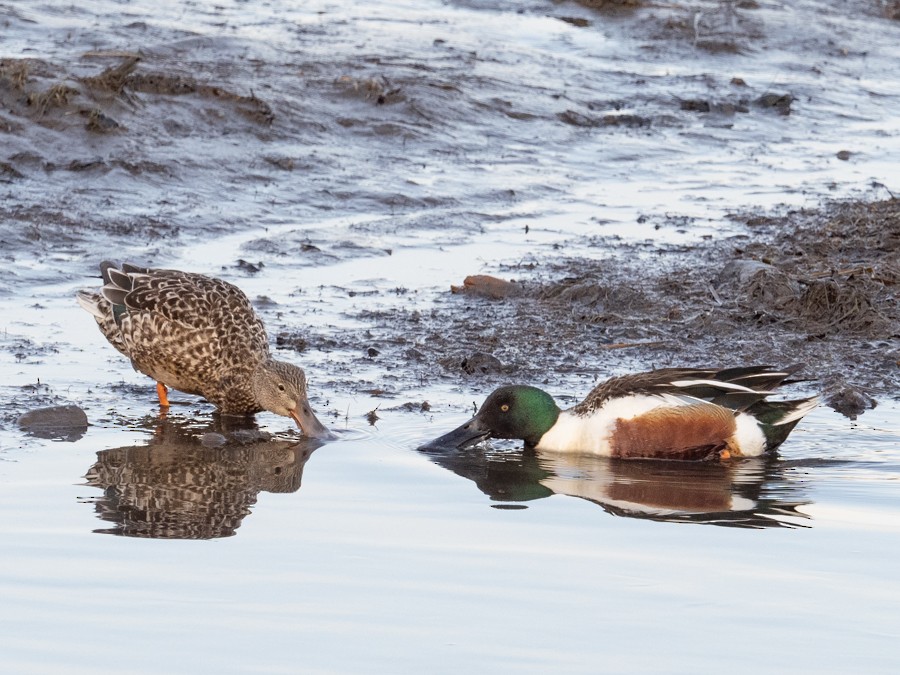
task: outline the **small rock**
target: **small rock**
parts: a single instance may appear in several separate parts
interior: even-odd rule
[[[400,410],[408,412],[427,412],[431,410],[430,404],[426,401],[419,402],[409,401],[389,409],[390,410]]]
[[[719,285],[726,283],[732,283],[736,282],[741,286],[747,285],[758,273],[772,271],[776,269],[771,265],[756,260],[748,259],[735,259],[727,262],[717,277],[716,282]]]
[[[522,288],[519,284],[488,275],[470,275],[465,278],[462,286],[451,286],[451,292],[455,294],[460,293],[470,294],[498,299],[510,297],[521,293]]]
[[[836,153],[836,157],[840,160],[845,161],[849,160],[852,155],[851,151],[842,150]]]
[[[711,107],[709,101],[701,99],[690,99],[680,101],[680,109],[684,111],[706,113],[710,112]]]
[[[264,442],[271,440],[272,434],[264,431],[253,429],[241,429],[230,432],[230,441],[239,445],[249,445],[257,443]]]
[[[407,349],[405,353],[406,358],[411,361],[424,361],[425,357],[424,353],[417,349],[413,347]]]
[[[373,347],[369,347],[366,351],[367,357],[369,358],[373,358],[379,355],[381,353],[377,349]]]
[[[787,116],[791,114],[791,105],[794,99],[792,95],[775,93],[770,92],[762,95],[756,100],[756,104],[763,108],[770,108],[776,110],[779,114]]]
[[[503,363],[497,358],[490,354],[481,352],[477,352],[462,360],[461,367],[467,374],[486,374],[503,372]]]
[[[853,420],[869,409],[874,409],[877,405],[877,401],[871,397],[859,388],[851,385],[845,385],[831,391],[826,396],[825,401],[827,405],[843,415]]]
[[[264,263],[260,262],[255,264],[247,261],[243,259],[238,259],[237,262],[236,267],[241,270],[251,275],[257,274],[264,266]]]
[[[589,20],[579,17],[559,16],[555,18],[570,24],[577,27],[589,27],[591,24]]]
[[[18,419],[18,425],[27,433],[40,438],[70,441],[75,441],[81,438],[87,430],[88,422],[85,412],[78,405],[70,404],[68,405],[46,407],[29,411],[21,415]]]

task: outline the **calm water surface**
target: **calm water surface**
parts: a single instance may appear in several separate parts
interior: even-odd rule
[[[197,423],[182,417],[123,438],[121,429],[94,428],[78,442],[39,442],[0,454],[0,532],[6,552],[0,582],[3,661],[5,672],[395,672],[401,670],[508,672],[692,672],[717,670],[827,672],[890,672],[898,666],[900,588],[895,562],[900,552],[900,502],[896,495],[900,453],[892,421],[899,411],[887,405],[852,423],[823,408],[808,416],[770,466],[690,467],[532,457],[513,447],[499,447],[466,460],[422,455],[412,449],[439,425],[408,413],[385,413],[376,428],[343,431],[339,440],[321,447],[277,441],[230,451],[207,451],[189,438]]]

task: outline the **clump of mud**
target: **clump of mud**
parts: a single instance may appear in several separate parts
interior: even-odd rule
[[[83,121],[84,128],[95,133],[109,133],[124,128],[113,116],[124,112],[119,103],[136,110],[138,103],[134,95],[138,93],[155,96],[192,96],[224,102],[232,106],[235,112],[254,123],[268,127],[273,121],[274,113],[269,104],[253,95],[240,95],[220,85],[199,82],[189,76],[155,72],[138,72],[142,58],[138,54],[117,53],[87,55],[104,59],[113,58],[115,62],[95,75],[79,76],[64,67],[37,59],[0,59],[0,102],[6,112],[50,128],[70,129],[76,120]],[[3,124],[10,125],[12,121],[0,120]]]
[[[874,203],[841,203],[832,205],[823,211],[802,211],[789,213],[784,221],[774,223],[769,218],[735,217],[763,237],[740,250],[741,255],[768,264],[770,268],[752,275],[738,299],[760,316],[765,315],[776,321],[789,322],[809,336],[825,338],[842,335],[874,340],[887,340],[900,337],[900,310],[897,305],[900,279],[900,200],[892,199]]]

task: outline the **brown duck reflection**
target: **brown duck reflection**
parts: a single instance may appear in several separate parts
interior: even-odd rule
[[[597,504],[612,515],[672,522],[688,522],[752,528],[775,527],[804,527],[799,521],[809,517],[796,508],[810,502],[799,495],[800,488],[786,479],[784,472],[789,465],[771,457],[719,463],[648,460],[626,460],[541,452],[528,449],[508,451],[476,448],[459,451],[420,450],[434,462],[473,482],[501,508],[517,508],[514,504],[559,494],[582,498]]]
[[[96,462],[86,473],[87,484],[102,490],[104,495],[88,500],[94,504],[98,517],[115,525],[95,532],[134,537],[177,539],[208,539],[232,536],[257,500],[258,492],[287,493],[299,490],[304,465],[320,442],[305,438],[300,441],[274,440],[250,427],[218,434],[214,438],[220,447],[207,447],[201,440],[209,441],[212,436],[175,422],[165,421],[158,425],[153,438],[144,446],[131,446],[99,451]]]

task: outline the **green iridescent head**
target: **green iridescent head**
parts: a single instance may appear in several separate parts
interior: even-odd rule
[[[540,389],[524,385],[513,385],[497,389],[490,395],[473,418],[460,427],[429,443],[427,447],[449,447],[464,448],[489,438],[520,439],[530,446],[536,445],[544,434],[555,424],[560,413],[560,409],[550,395]]]

